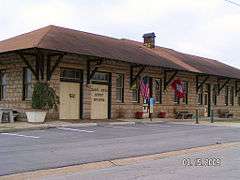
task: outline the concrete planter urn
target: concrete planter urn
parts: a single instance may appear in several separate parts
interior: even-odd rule
[[[53,88],[49,86],[50,85],[46,82],[37,82],[34,86],[34,88],[31,102],[32,108],[31,110],[25,112],[29,123],[43,123],[45,120],[46,115],[49,110],[52,109],[57,109],[57,105],[59,104],[59,98],[56,94]]]
[[[46,118],[47,111],[36,111],[32,110],[34,111],[27,111],[26,113],[27,119],[29,123],[43,123],[45,120],[45,116]]]

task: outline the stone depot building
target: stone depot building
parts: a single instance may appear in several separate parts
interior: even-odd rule
[[[15,109],[21,113],[20,120],[25,118],[25,111],[31,107],[31,99],[34,83],[37,81],[47,81],[55,90],[60,99],[58,110],[50,110],[46,118],[55,120],[60,119],[109,119],[134,117],[134,113],[143,111],[143,99],[140,95],[139,90],[139,80],[144,77],[148,77],[150,88],[150,96],[155,98],[155,101],[153,117],[157,117],[160,112],[166,112],[166,117],[174,117],[176,112],[181,111],[187,111],[194,114],[198,108],[200,116],[209,116],[213,109],[214,116],[218,116],[219,111],[227,111],[235,115],[235,117],[240,116],[240,70],[222,63],[218,61],[192,55],[181,53],[171,49],[160,47],[155,45],[155,37],[154,33],[145,34],[143,37],[143,43],[125,39],[117,39],[108,37],[51,25],[31,32],[8,39],[0,42],[0,108],[6,108],[4,107]],[[185,98],[181,99],[177,98],[170,84],[177,79],[181,79],[184,86]]]

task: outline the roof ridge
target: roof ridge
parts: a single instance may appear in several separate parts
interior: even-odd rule
[[[45,33],[40,39],[36,45],[36,47],[40,47],[39,46],[44,39],[45,39],[47,34],[53,29],[51,28],[57,27],[53,25],[49,25],[49,26],[44,27],[49,29],[45,32]]]
[[[67,27],[52,25],[48,25],[54,27],[57,29],[63,29],[77,32],[84,33],[90,35],[101,37],[113,40],[121,40],[121,38],[118,38],[110,36],[98,34],[85,31],[76,29],[72,29]]]

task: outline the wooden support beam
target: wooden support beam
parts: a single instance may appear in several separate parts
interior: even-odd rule
[[[90,71],[91,73],[90,68],[90,61],[87,61],[87,84],[90,84]]]
[[[28,61],[25,57],[23,53],[19,51],[17,53],[20,57],[23,62],[27,65],[27,68],[29,68],[35,77],[37,81],[38,79],[39,81],[39,77],[36,71],[33,67]]]
[[[57,59],[52,68],[50,71],[50,79],[52,75],[56,68],[59,64],[63,58],[65,54],[60,54],[62,55],[59,55],[58,59]]]
[[[221,87],[220,83],[218,79],[218,95],[219,95],[222,89],[228,84],[231,79],[229,78],[227,78],[225,82],[224,82],[222,86]]]
[[[103,61],[102,59],[97,59],[95,60],[88,60],[87,63],[87,84],[89,84],[91,80],[99,68],[100,64],[101,65]],[[93,61],[95,64],[92,64]],[[93,70],[90,69],[93,68]]]
[[[35,67],[36,77],[37,75],[36,80],[39,80],[39,74],[40,66],[40,62],[37,54],[35,61]]]
[[[58,56],[53,65],[52,67],[51,65],[52,57],[56,56],[56,55],[52,56],[53,55],[47,55],[47,74],[46,72],[47,76],[47,81],[50,81],[53,73],[58,66],[59,64],[62,60],[65,54],[65,53],[61,54],[58,54],[57,57]]]
[[[140,76],[143,71],[145,70],[146,66],[142,65],[132,66],[131,64],[130,69],[130,84],[131,88],[132,86],[137,80]],[[137,73],[138,74],[134,75],[134,68],[138,68],[139,66],[140,68]]]
[[[168,86],[176,76],[178,72],[178,70],[164,70],[164,90],[166,90]],[[168,77],[167,79],[168,74],[168,72],[173,72],[173,73],[168,80]]]
[[[46,65],[47,65],[46,69],[47,67],[46,72],[47,70],[46,74],[46,78],[48,82],[50,80],[50,76],[51,62],[51,56],[49,55],[47,55],[47,60],[46,58],[47,62]]]
[[[41,80],[44,80],[45,64],[45,57],[43,53],[41,53],[38,55],[39,61],[39,66],[40,72]]]
[[[90,72],[90,80],[91,80],[99,68],[98,65],[99,67],[102,63],[102,60],[99,60],[98,62],[97,60],[93,70]]]
[[[209,78],[211,76],[208,75],[204,76],[203,82],[202,80],[200,84],[199,83],[199,77],[202,77],[198,75],[196,77],[196,93],[198,93],[199,89],[201,89],[206,82]]]

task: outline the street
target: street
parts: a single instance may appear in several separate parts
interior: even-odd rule
[[[93,162],[145,155],[162,153],[167,152],[195,147],[232,142],[240,142],[240,129],[235,127],[219,127],[199,125],[184,125],[168,123],[161,123],[157,124],[137,124],[133,126],[105,126],[73,128],[68,127],[47,129],[43,130],[23,131],[12,133],[0,133],[0,175],[5,175],[43,169],[46,169],[76,165]],[[160,167],[165,166],[163,161],[156,161],[154,167]],[[239,152],[236,148],[233,153],[230,153],[232,159],[237,153],[239,158]],[[149,173],[157,169],[148,168]],[[173,163],[171,159],[164,160]],[[175,166],[180,166],[180,164],[175,164]],[[221,152],[219,156],[222,157]]]
[[[239,154],[240,143],[236,146],[230,147],[225,149],[211,150],[207,150],[205,153],[201,152],[195,153],[188,155],[182,155],[176,156],[155,160],[151,160],[138,163],[134,163],[129,165],[106,168],[94,170],[82,171],[84,172],[71,173],[64,175],[50,175],[43,178],[39,178],[39,180],[70,180],[74,179],[93,180],[131,180],[135,179],[142,180],[157,180],[161,179],[166,180],[206,180],[238,180],[240,176],[240,159]],[[211,158],[221,158],[221,163],[215,166],[211,165],[199,166],[201,165],[185,166],[183,163],[183,159],[189,159],[193,160],[198,159],[208,159]]]

